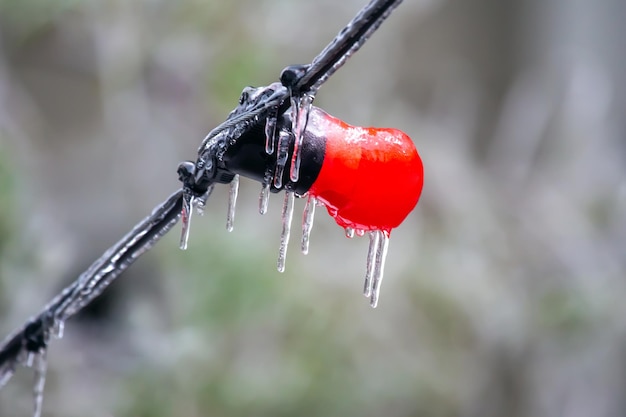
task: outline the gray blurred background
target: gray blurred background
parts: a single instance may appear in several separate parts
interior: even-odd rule
[[[178,228],[118,280],[99,301],[67,325],[65,337],[51,346],[44,416],[186,416],[333,416],[604,417],[626,415],[626,39],[626,2],[619,0],[407,0],[363,49],[321,89],[315,103],[351,124],[398,127],[413,137],[425,164],[425,187],[419,206],[392,236],[381,302],[373,311],[361,293],[368,239],[348,240],[327,214],[319,210],[308,257],[298,253],[299,226],[295,229],[284,275],[276,271],[282,195],[273,197],[267,216],[257,214],[259,185],[243,179],[234,233],[225,232],[227,187],[219,187],[210,199],[206,217],[194,219],[189,251],[177,250]],[[24,321],[177,187],[176,164],[193,157],[202,137],[234,107],[243,86],[270,84],[285,65],[309,62],[366,1],[246,0],[114,1],[54,0],[0,0],[0,331],[5,335]],[[0,393],[0,416],[27,416],[31,411],[32,372],[23,369]]]

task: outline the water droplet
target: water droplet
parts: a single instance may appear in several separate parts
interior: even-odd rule
[[[355,232],[358,237],[362,237],[364,236],[366,231],[363,229],[355,229]]]
[[[58,319],[54,321],[51,331],[52,335],[56,338],[59,339],[63,338],[65,321],[63,320]]]
[[[384,267],[389,245],[389,232],[380,230],[376,232],[378,236],[379,243],[376,251],[376,255],[373,275],[372,278],[370,305],[374,308],[377,306],[384,272]]]
[[[273,154],[274,150],[274,142],[277,120],[276,114],[271,114],[273,115],[267,117],[266,121],[265,130],[266,139],[265,148],[265,152],[269,155]]]
[[[262,215],[267,214],[270,192],[270,184],[268,183],[263,183],[262,186],[259,198],[259,213]]]
[[[314,219],[315,209],[317,203],[317,199],[309,194],[305,207],[303,214],[302,235],[301,246],[301,250],[303,254],[308,254],[309,248],[310,235],[312,228]]]
[[[234,226],[234,222],[236,207],[236,203],[238,195],[239,185],[239,175],[235,175],[233,179],[230,184],[229,197],[228,210],[227,217],[227,221],[226,225],[227,231],[232,232]]]
[[[279,250],[279,255],[277,265],[278,272],[284,272],[286,256],[290,234],[291,224],[293,216],[295,196],[293,192],[286,191],[281,217],[282,219],[282,225],[281,238]]]
[[[345,230],[345,234],[347,238],[353,238],[355,234],[355,229],[351,227],[346,227]]]
[[[283,185],[282,181],[283,181],[284,170],[288,159],[288,155],[289,147],[292,136],[289,132],[285,131],[279,132],[278,145],[277,155],[276,168],[274,176],[274,188],[281,189]]]
[[[304,94],[300,96],[292,96],[291,100],[292,112],[292,130],[294,134],[294,150],[292,156],[290,171],[290,177],[291,181],[296,182],[299,180],[299,171],[301,163],[301,153],[300,151],[302,143],[314,97],[312,94]]]
[[[180,249],[185,250],[187,249],[187,247],[190,231],[190,225],[191,217],[193,214],[193,203],[194,197],[190,195],[184,195],[183,198],[181,220],[182,227],[181,234],[180,245]]]

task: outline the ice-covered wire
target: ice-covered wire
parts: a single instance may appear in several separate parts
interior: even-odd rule
[[[359,50],[390,14],[403,0],[373,0],[362,8],[357,14],[313,60],[309,65],[302,67],[302,71],[290,84],[290,90],[300,92],[317,91],[355,52]],[[212,130],[204,139],[199,149],[199,153],[206,149],[210,141],[221,133],[238,125],[243,122],[254,118],[281,104],[288,96],[288,90],[280,89],[267,99],[260,102],[253,108],[242,114],[227,120]],[[277,115],[281,114],[287,109],[283,107]]]
[[[372,0],[369,4],[362,8],[357,14],[319,54],[314,59],[311,64],[304,69],[304,73],[294,82],[294,89],[302,92],[315,91],[358,50],[359,50],[390,14],[403,0]]]
[[[41,313],[28,321],[23,327],[7,337],[0,347],[0,388],[11,378],[18,364],[27,364],[28,358],[45,351],[49,339],[55,328],[62,328],[64,322],[91,302],[141,255],[147,251],[176,224],[180,217],[182,202],[182,190],[179,190],[154,209],[151,214],[139,223],[123,238],[109,249],[72,283],[48,304]]]
[[[285,89],[279,89],[273,94],[265,99],[258,102],[253,108],[249,109],[244,113],[228,119],[212,130],[203,140],[199,148],[198,153],[200,154],[209,147],[210,141],[219,135],[219,134],[251,120],[260,117],[263,113],[267,113],[272,108],[279,106],[288,96],[288,91]]]

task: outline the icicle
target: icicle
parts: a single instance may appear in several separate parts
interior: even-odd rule
[[[228,210],[227,217],[227,221],[226,225],[227,231],[232,232],[234,226],[234,222],[236,207],[236,203],[238,194],[239,186],[239,175],[235,175],[233,179],[230,184],[229,197]]]
[[[389,241],[389,232],[380,230],[375,232],[377,234],[379,243],[376,251],[376,255],[373,275],[372,277],[370,305],[374,308],[377,306],[384,272],[384,267],[388,249]]]
[[[362,237],[364,236],[366,231],[363,229],[355,229],[355,232],[358,237]]]
[[[291,224],[293,216],[295,196],[294,192],[286,191],[285,196],[284,203],[281,216],[282,220],[282,228],[280,245],[279,250],[279,255],[277,265],[278,272],[284,272],[285,268],[285,263],[288,244],[290,233]]]
[[[294,140],[294,147],[290,169],[290,178],[292,182],[297,182],[299,178],[299,170],[301,162],[301,153],[300,151],[310,112],[314,96],[310,94],[304,94],[297,97],[292,96],[291,102],[292,114],[292,130],[295,137]]]
[[[301,249],[303,254],[308,254],[309,249],[309,245],[310,235],[312,228],[314,219],[315,209],[317,200],[313,195],[309,195],[303,214],[302,235],[301,245]]]
[[[263,215],[267,213],[269,200],[270,190],[270,184],[268,183],[263,183],[259,198],[259,213]]]
[[[55,338],[60,339],[63,337],[64,329],[64,324],[65,324],[64,320],[58,319],[56,319],[53,324],[51,331],[51,333]]]
[[[276,113],[272,115],[267,117],[266,121],[265,130],[266,139],[265,148],[265,152],[269,155],[273,154],[274,150],[274,142],[277,120]]]
[[[203,214],[204,208],[207,200],[211,194],[214,188],[214,183],[208,186],[207,190],[203,195],[199,196],[194,195],[187,191],[183,192],[181,219],[182,226],[181,231],[181,236],[179,246],[181,250],[186,250],[190,232],[190,224],[195,208],[201,214]]]
[[[364,286],[364,293],[365,297],[371,297],[372,291],[373,276],[375,267],[375,262],[379,244],[379,236],[377,231],[370,231],[369,236],[370,242],[367,256],[366,271],[365,281]]]
[[[35,378],[35,382],[33,391],[34,397],[34,408],[33,417],[40,417],[42,412],[42,408],[44,391],[47,368],[47,349],[44,348],[38,353],[36,362]]]
[[[185,250],[187,249],[187,247],[190,231],[190,226],[191,216],[193,215],[194,197],[190,195],[184,195],[183,198],[182,210],[181,219],[182,226],[180,244],[180,249]]]
[[[15,370],[16,369],[4,369],[0,374],[0,389],[6,385],[6,384],[14,374]]]
[[[287,162],[288,156],[289,147],[292,136],[289,132],[281,131],[279,134],[277,155],[276,168],[274,176],[274,187],[278,189],[282,188],[283,184],[282,182],[285,168]]]
[[[355,234],[355,229],[351,227],[346,227],[345,230],[345,234],[347,238],[353,238]]]
[[[30,368],[34,366],[35,360],[37,356],[37,353],[32,351],[28,351],[26,356],[25,365],[25,366]]]

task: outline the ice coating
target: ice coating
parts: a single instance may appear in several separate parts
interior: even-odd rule
[[[259,197],[259,213],[262,215],[266,214],[268,209],[269,200],[270,192],[270,184],[268,183],[263,183]]]
[[[195,197],[191,196],[185,196],[182,203],[181,224],[182,225],[181,232],[181,237],[179,246],[181,250],[186,250],[187,248],[190,231],[190,223],[193,212],[194,201]]]
[[[281,131],[278,136],[278,145],[277,154],[276,167],[274,175],[274,186],[278,189],[282,188],[283,182],[282,183],[285,168],[288,158],[288,154],[290,143],[292,136],[289,132]]]
[[[274,151],[274,143],[276,128],[277,120],[276,115],[272,115],[267,117],[266,121],[265,130],[266,141],[265,146],[265,152],[270,156]]]
[[[314,98],[314,96],[310,94],[304,94],[300,96],[292,96],[291,101],[292,125],[292,131],[294,134],[294,148],[290,168],[290,177],[291,181],[296,182],[299,180],[299,173],[301,162],[301,148],[312,105]]]
[[[312,228],[314,219],[315,209],[317,202],[316,198],[310,195],[309,195],[307,200],[303,214],[302,233],[301,250],[304,255],[308,254],[309,248],[310,235]]]
[[[282,221],[282,227],[277,268],[279,272],[284,272],[285,268],[285,263],[287,250],[290,236],[290,232],[294,209],[295,196],[294,192],[286,191],[285,193],[285,197],[281,215]]]
[[[232,180],[230,184],[228,209],[227,216],[227,221],[226,225],[227,231],[232,232],[234,226],[234,222],[236,207],[236,203],[238,195],[239,185],[239,175],[235,175]]]

